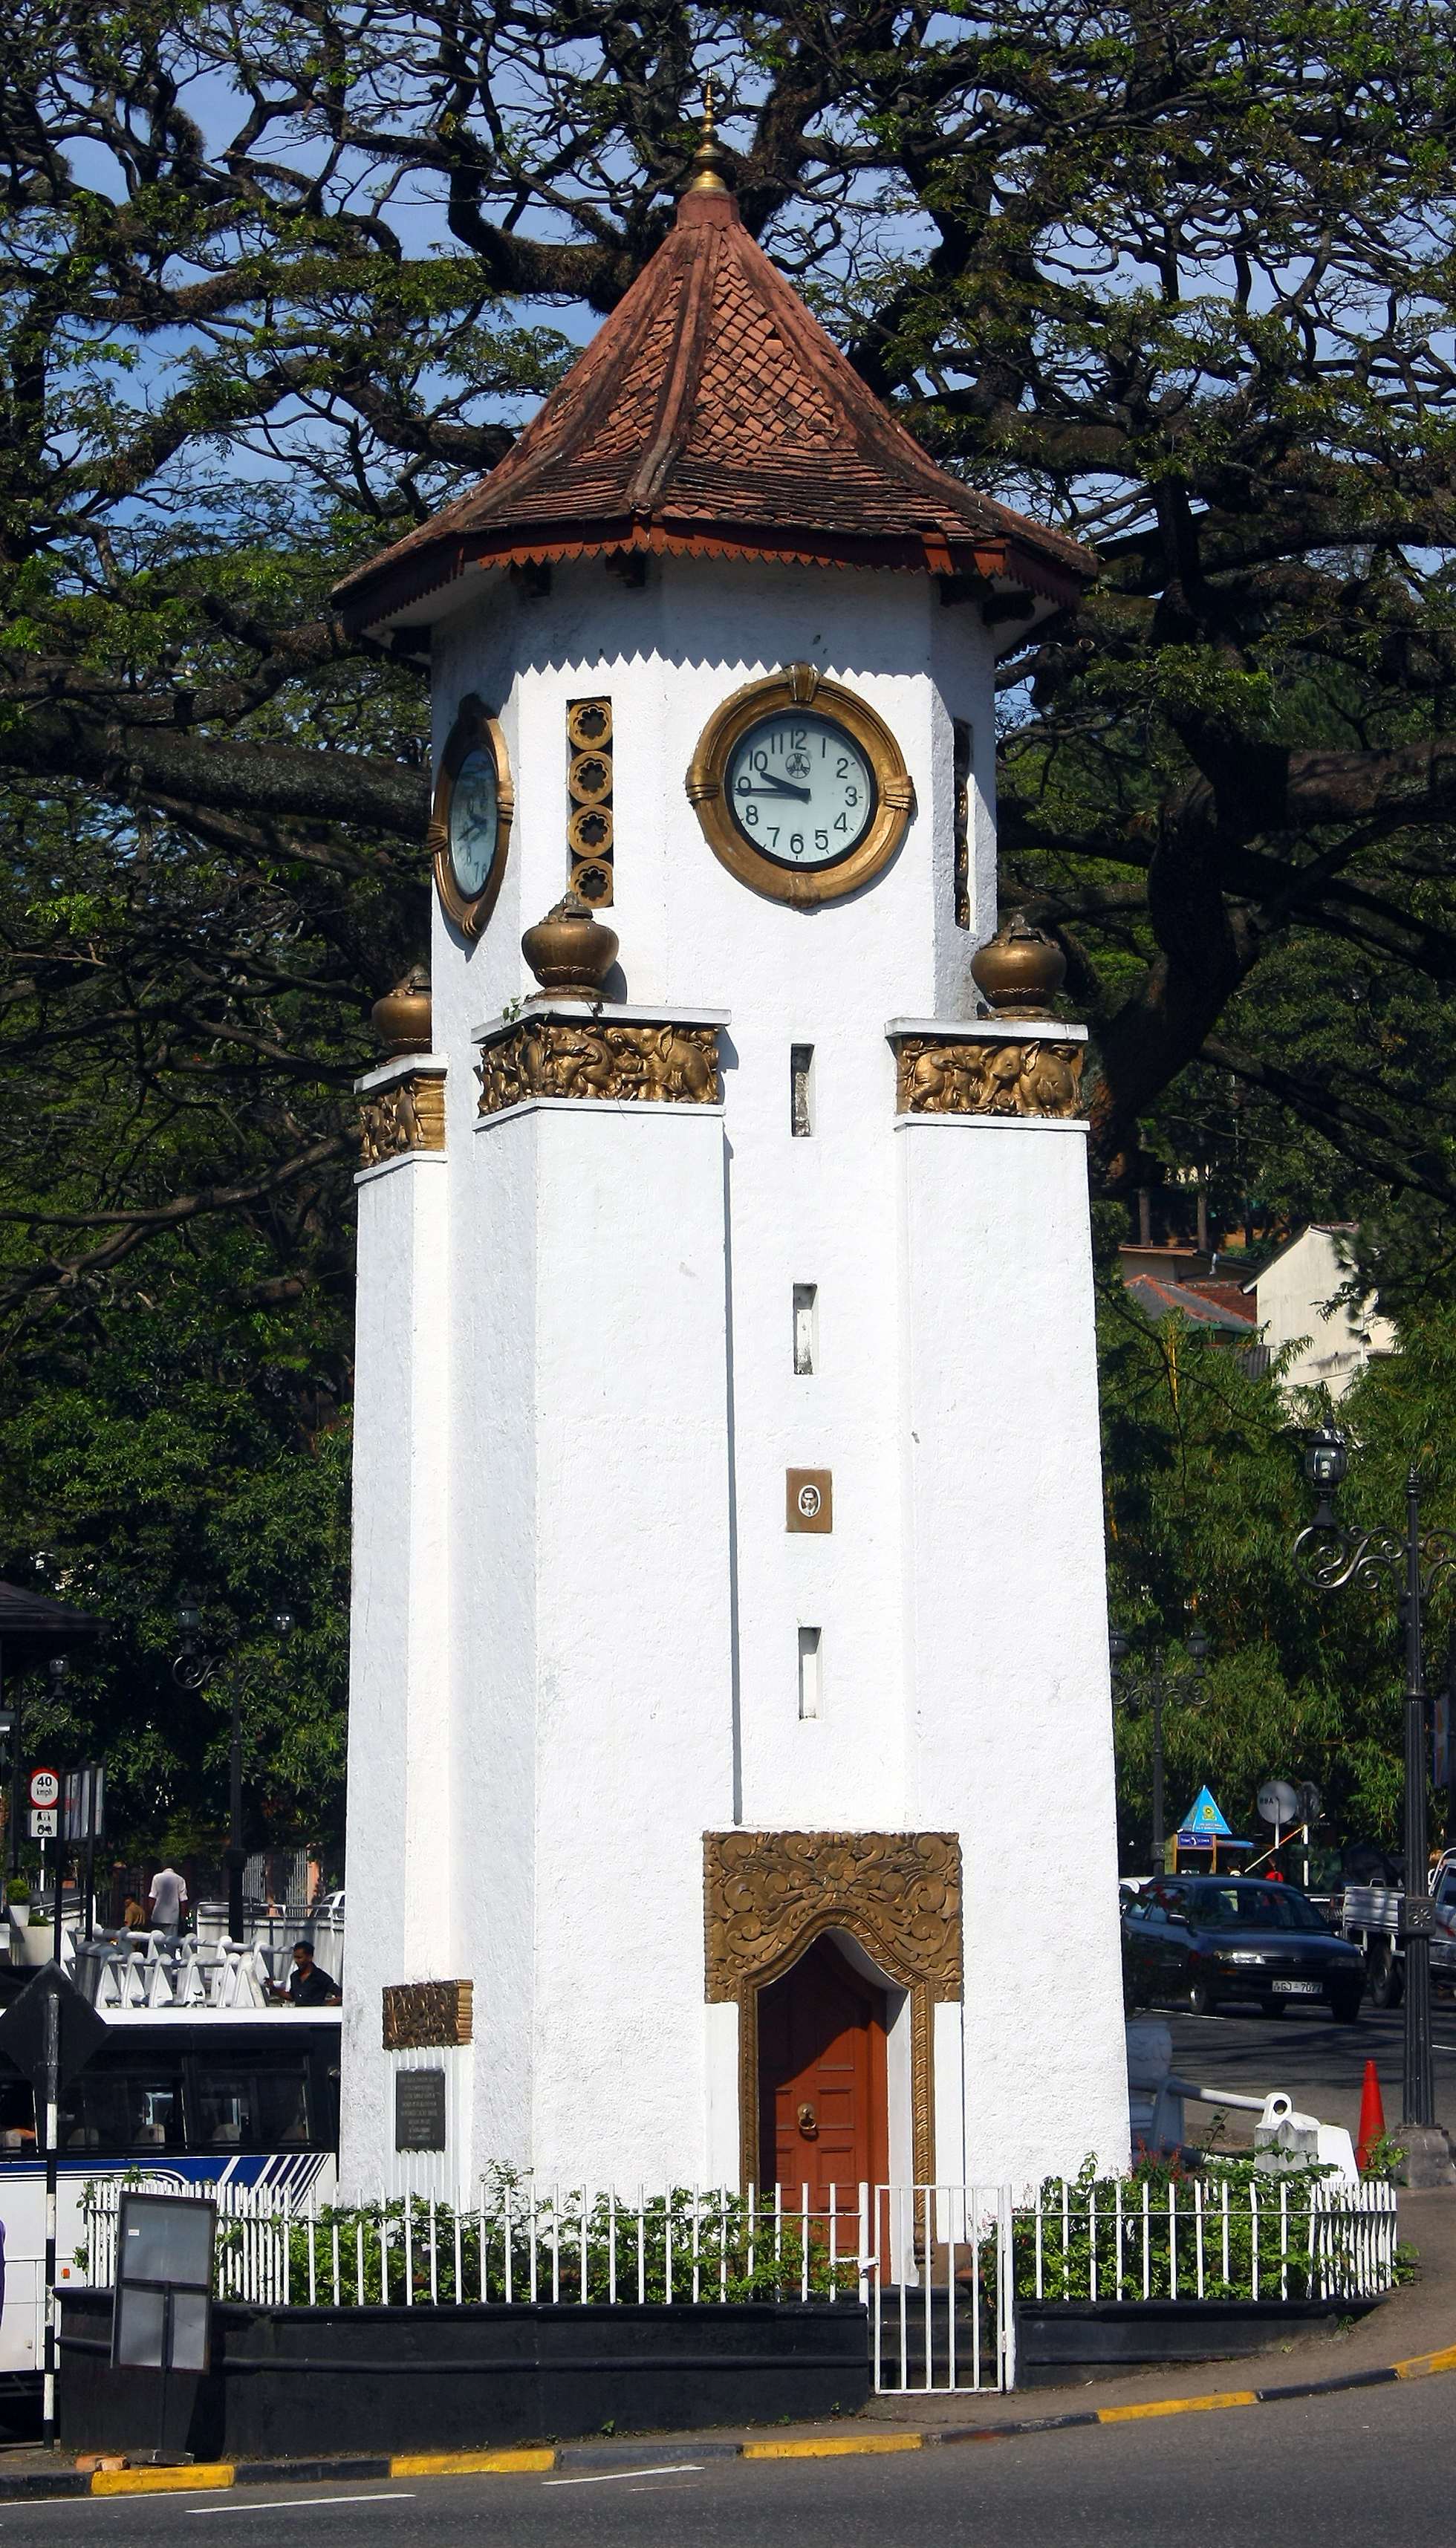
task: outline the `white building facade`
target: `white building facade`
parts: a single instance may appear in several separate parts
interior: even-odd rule
[[[1076,553],[939,475],[873,403],[744,232],[707,152],[670,241],[494,478],[344,590],[356,625],[429,655],[441,778],[429,1051],[402,1051],[363,1083],[369,1162],[361,1178],[342,2183],[466,2194],[493,2164],[595,2184],[1028,2181],[1128,2149],[1085,1133],[1076,1098],[1081,1034],[1012,987],[988,1010],[970,961],[996,930],[992,681],[1002,623],[1075,596]],[[773,858],[732,810],[832,823],[809,753],[875,803],[852,857]],[[564,984],[520,943],[574,884],[554,941],[594,948],[595,979]],[[1047,960],[1026,938],[1002,942],[1002,975]]]
[[[1399,1341],[1394,1322],[1379,1311],[1374,1294],[1357,1304],[1347,1297],[1354,1264],[1351,1242],[1358,1233],[1355,1225],[1309,1225],[1288,1241],[1244,1290],[1253,1298],[1262,1338],[1272,1354],[1292,1345],[1296,1348],[1281,1379],[1285,1391],[1323,1386],[1338,1401],[1375,1355],[1394,1353]]]

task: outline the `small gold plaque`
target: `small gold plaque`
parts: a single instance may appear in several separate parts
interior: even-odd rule
[[[791,1532],[830,1533],[833,1526],[832,1474],[829,1470],[787,1469],[786,1474],[786,1529]]]

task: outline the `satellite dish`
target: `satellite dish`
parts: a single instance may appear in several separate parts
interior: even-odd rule
[[[1275,1827],[1291,1825],[1301,1820],[1299,1792],[1287,1780],[1273,1779],[1261,1785],[1256,1798],[1257,1810],[1262,1820]]]

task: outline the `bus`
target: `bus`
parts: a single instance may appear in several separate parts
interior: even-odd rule
[[[182,2192],[220,2183],[277,2187],[327,2201],[337,2192],[340,2009],[215,2010],[192,2008],[107,2011],[107,2040],[61,2093],[58,2138],[57,2289],[85,2284],[85,2270],[75,2259],[85,2240],[82,2199],[86,2184],[141,2171],[152,2190]],[[32,2430],[39,2409],[44,2337],[45,2156],[39,2146],[31,2082],[0,2052],[0,2219],[4,2231],[4,2300],[0,2315],[0,2439]]]

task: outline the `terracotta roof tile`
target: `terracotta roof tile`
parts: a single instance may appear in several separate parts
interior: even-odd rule
[[[520,563],[622,547],[788,558],[1002,577],[1068,601],[1096,570],[1088,552],[946,475],[872,394],[742,225],[731,194],[688,191],[667,240],[492,475],[338,587],[339,599],[356,626],[387,616],[458,574],[469,561]]]

